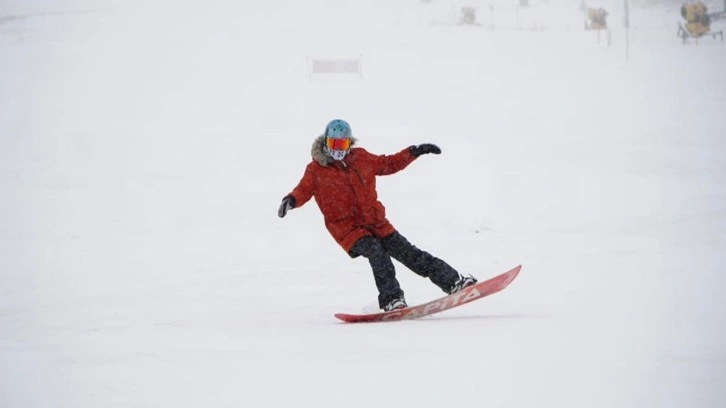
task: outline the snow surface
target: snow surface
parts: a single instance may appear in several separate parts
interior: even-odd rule
[[[621,1],[608,2],[611,45],[583,29],[584,17],[576,0],[532,1],[529,9],[518,9],[513,1],[475,1],[481,26],[454,26],[456,4],[434,0],[212,2],[3,0],[0,7],[0,407],[52,407],[486,407],[726,407],[726,120],[726,43],[708,38],[684,46],[676,36],[678,3],[633,5],[628,58]],[[332,314],[374,309],[376,294],[367,261],[350,259],[328,236],[314,202],[279,219],[276,208],[302,175],[311,143],[331,118],[347,118],[362,146],[375,153],[393,153],[413,143],[434,142],[444,150],[440,156],[423,156],[402,173],[379,179],[379,193],[391,221],[410,241],[483,280],[522,263],[523,271],[507,290],[486,299],[418,321],[362,325],[342,325]],[[308,77],[308,58],[345,58],[362,57],[362,78]],[[410,304],[441,296],[436,287],[398,265],[398,274]]]

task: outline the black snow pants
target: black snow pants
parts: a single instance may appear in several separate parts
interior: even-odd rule
[[[429,279],[446,293],[451,288],[459,277],[459,273],[444,261],[414,246],[403,236],[398,231],[381,239],[371,236],[366,236],[359,239],[351,248],[349,255],[354,258],[362,256],[368,259],[373,272],[375,283],[379,291],[378,302],[381,309],[393,299],[402,298],[404,293],[400,287],[391,257],[397,260],[416,274]]]

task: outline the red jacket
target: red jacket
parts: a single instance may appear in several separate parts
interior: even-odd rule
[[[326,228],[340,246],[347,252],[359,238],[370,235],[384,237],[396,231],[393,225],[386,219],[385,208],[378,200],[376,188],[376,177],[395,173],[405,168],[416,159],[407,148],[393,155],[375,155],[362,148],[353,147],[343,161],[334,161],[323,150],[324,137],[316,138],[312,151],[313,160],[308,164],[301,180],[290,194],[296,200],[295,208],[300,207],[314,197],[323,215]]]

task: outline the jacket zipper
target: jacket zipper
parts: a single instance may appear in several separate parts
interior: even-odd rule
[[[361,176],[357,170],[358,169],[353,169],[353,171],[356,175],[363,186],[365,184]]]

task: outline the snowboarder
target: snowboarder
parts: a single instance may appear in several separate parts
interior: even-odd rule
[[[328,123],[323,134],[317,137],[312,146],[312,161],[307,165],[303,177],[294,189],[283,198],[278,210],[278,217],[284,217],[290,209],[301,207],[313,197],[323,215],[326,228],[339,245],[353,258],[360,256],[367,258],[371,266],[378,291],[378,306],[386,312],[407,307],[403,292],[396,277],[392,257],[420,276],[428,278],[446,293],[454,293],[477,282],[473,276],[463,276],[445,262],[416,247],[400,234],[386,218],[384,206],[378,201],[375,177],[393,174],[405,168],[422,154],[441,154],[440,148],[432,143],[410,146],[393,155],[375,155],[359,147],[352,147],[357,143],[346,120],[335,119]]]

